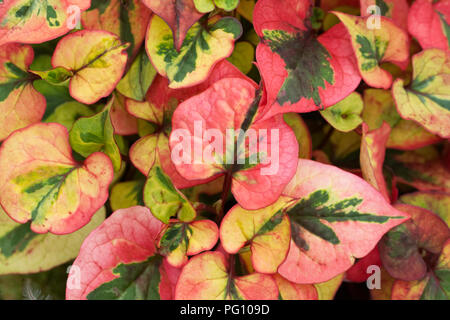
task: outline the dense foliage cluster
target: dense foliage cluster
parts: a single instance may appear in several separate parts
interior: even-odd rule
[[[351,283],[367,284],[371,299],[450,299],[450,0],[0,0],[0,299],[44,299],[270,299],[299,300],[333,299],[339,289]]]

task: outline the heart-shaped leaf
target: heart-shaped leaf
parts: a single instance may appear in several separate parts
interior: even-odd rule
[[[243,276],[234,276],[232,271],[234,267],[228,260],[234,261],[234,255],[227,260],[225,255],[220,252],[206,252],[192,258],[183,269],[180,275],[176,289],[175,299],[180,300],[276,300],[278,297],[278,291],[276,283],[272,277],[268,275],[258,273],[254,273]]]
[[[344,132],[348,132],[353,130],[359,126],[362,122],[360,115],[363,109],[363,101],[360,94],[354,92],[336,104],[320,112],[327,122],[335,128],[340,131]]]
[[[83,30],[71,34],[63,38],[58,44],[53,54],[52,61],[53,68],[62,67],[72,72],[73,75],[70,80],[69,87],[70,93],[73,98],[85,104],[93,104],[103,97],[107,97],[113,90],[121,78],[126,66],[127,58],[126,49],[128,44],[122,45],[119,38],[115,35],[105,31],[99,31]]]
[[[73,270],[79,270],[69,274],[66,292],[66,300],[87,299],[165,299],[171,296],[171,286],[164,268],[161,256],[156,253],[156,245],[164,225],[154,217],[147,208],[137,206],[126,209],[122,209],[115,212],[87,237],[80,249],[80,253],[72,266]],[[70,284],[78,280],[79,287]]]
[[[40,43],[60,37],[76,27],[77,27],[77,14],[88,9],[91,5],[91,0],[48,0],[44,1],[36,0],[8,0],[0,4],[0,19],[1,23],[0,30],[0,45],[11,42],[30,43]]]
[[[252,83],[241,79],[233,78],[227,78],[217,82],[204,92],[187,100],[178,106],[172,117],[172,132],[170,138],[172,158],[179,173],[187,179],[206,179],[225,173],[232,182],[231,190],[237,201],[246,209],[258,209],[271,204],[278,198],[282,190],[294,173],[298,154],[298,144],[292,131],[285,123],[281,117],[275,117],[264,121],[254,122],[260,99]]]
[[[413,69],[413,79],[411,84],[408,88],[404,88],[404,81],[400,79],[396,80],[393,86],[392,91],[396,103],[397,109],[402,118],[409,120],[413,120],[417,122],[429,131],[444,138],[450,137],[450,99],[450,52],[438,49],[428,49],[412,57]]]
[[[115,172],[120,170],[122,161],[119,148],[114,137],[114,128],[113,128],[110,115],[113,99],[111,99],[103,110],[93,116],[79,119],[74,124],[70,132],[69,138],[70,144],[74,151],[85,157],[89,157],[92,153],[102,151],[111,158]]]
[[[143,197],[145,203],[155,217],[166,224],[168,224],[171,217],[176,215],[181,221],[190,222],[196,217],[196,212],[192,205],[180,191],[176,189],[168,176],[163,171],[160,166],[156,165],[150,170],[145,186]]]
[[[44,114],[46,106],[46,101],[43,95],[34,89],[31,81],[33,77],[27,72],[31,63],[33,62],[34,54],[32,47],[27,45],[11,44],[0,45],[0,141],[4,140],[9,134],[16,130],[40,121]]]
[[[439,216],[428,210],[413,206],[404,204],[397,204],[396,208],[411,215],[411,220],[410,220],[388,232],[382,239],[379,246],[380,256],[384,266],[391,276],[395,278],[407,281],[420,280],[427,274],[427,262],[424,260],[422,250],[424,250],[430,254],[439,255],[445,242],[450,236],[450,231],[447,225]]]
[[[356,62],[350,44],[350,38],[342,25],[335,26],[319,37],[316,36],[310,22],[311,2],[307,0],[285,0],[281,1],[271,0],[263,0],[256,3],[254,14],[254,24],[256,33],[261,37],[262,41],[257,47],[256,56],[258,64],[267,92],[267,109],[264,118],[266,119],[278,113],[291,112],[307,112],[334,105],[348,95],[358,86],[360,79],[356,66]]]
[[[291,199],[284,207],[284,211],[288,215],[291,225],[291,245],[287,258],[279,268],[278,272],[287,279],[296,283],[313,283],[326,281],[345,271],[350,268],[356,258],[364,257],[371,251],[383,234],[393,227],[405,221],[408,215],[395,209],[387,203],[383,196],[370,186],[367,182],[356,176],[335,167],[308,160],[299,159],[298,168],[294,177],[282,193]]]
[[[353,49],[358,62],[358,67],[363,80],[369,85],[376,88],[382,88],[387,89],[391,87],[392,83],[392,75],[387,71],[381,68],[380,64],[387,61],[395,64],[401,67],[406,68],[409,58],[409,39],[407,33],[387,18],[380,16],[380,27],[371,27],[368,21],[371,17],[358,17],[338,12],[333,12],[344,24],[350,35]]]
[[[29,223],[24,224],[16,223],[10,218],[0,208],[0,274],[25,274],[39,272],[50,269],[76,258],[82,243],[87,236],[96,228],[100,225],[105,218],[106,211],[102,206],[93,216],[91,221],[81,229],[68,235],[38,234],[31,231]],[[45,260],[41,258],[45,256]]]
[[[95,212],[102,207],[108,197],[108,188],[113,176],[113,170],[111,162],[105,154],[99,152],[91,154],[82,164],[76,163],[72,157],[67,129],[62,125],[51,123],[39,123],[14,132],[3,143],[0,149],[0,203],[8,215],[17,222],[24,223],[31,220],[31,228],[34,232],[41,233],[50,232],[56,234],[64,234],[74,232],[88,223]]]
[[[288,217],[280,210],[284,202],[278,201],[274,205],[258,210],[248,211],[237,205],[232,208],[224,218],[220,227],[220,237],[223,248],[230,254],[236,254],[242,249],[250,249],[252,253],[252,265],[257,272],[264,273],[276,273],[279,266],[285,259],[289,249],[290,239],[290,227]]]
[[[146,44],[147,52],[152,62],[159,74],[169,79],[171,88],[179,88],[188,87],[199,84],[207,78],[214,65],[221,60],[230,56],[234,47],[234,41],[238,39],[242,33],[242,27],[238,21],[231,17],[221,18],[217,16],[210,18],[205,27],[202,23],[197,23],[190,28],[180,49],[177,51],[172,38],[172,33],[168,25],[160,18],[155,14],[151,19],[147,35]]]
[[[446,243],[436,263],[436,265],[423,279],[414,281],[406,281],[398,280],[393,284],[392,291],[392,300],[448,300],[450,299],[450,281],[449,277],[450,271],[450,238]]]
[[[161,238],[159,245],[160,251],[162,255],[167,256],[167,262],[175,267],[183,267],[188,261],[188,256],[192,256],[211,249],[215,246],[219,237],[219,231],[217,226],[212,220],[199,220],[188,223],[175,223],[169,226]]]

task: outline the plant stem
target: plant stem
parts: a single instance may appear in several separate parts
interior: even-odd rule
[[[228,170],[225,174],[221,199],[221,208],[217,218],[218,225],[222,221],[224,214],[225,208],[225,204],[231,189],[232,177],[232,172]]]

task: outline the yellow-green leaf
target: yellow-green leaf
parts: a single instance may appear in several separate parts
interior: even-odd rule
[[[70,130],[77,119],[81,117],[89,117],[95,114],[93,110],[87,106],[76,101],[69,101],[71,102],[66,102],[60,105],[46,118],[44,122],[51,123],[57,123],[61,124],[67,128],[67,130]]]
[[[343,132],[348,132],[353,130],[357,128],[362,122],[360,115],[363,109],[363,101],[360,94],[356,92],[354,92],[336,104],[320,112],[327,122],[331,125],[336,129]]]
[[[243,41],[236,43],[235,48],[232,55],[227,59],[242,71],[243,73],[248,74],[252,68],[255,54],[255,50],[252,44],[246,41]]]
[[[409,39],[407,34],[404,30],[397,26],[389,19],[384,17],[380,17],[380,27],[372,27],[367,21],[371,17],[358,17],[339,12],[333,12],[341,21],[347,29],[351,37],[353,50],[356,56],[360,73],[365,82],[372,87],[388,89],[392,84],[392,77],[390,73],[380,67],[380,63],[388,61],[405,68],[409,58]]]
[[[39,272],[50,269],[73,259],[77,256],[82,243],[92,230],[98,227],[105,218],[106,211],[103,206],[97,213],[93,215],[92,220],[85,226],[76,232],[66,235],[57,235],[49,234],[45,235],[34,233],[30,228],[30,224],[22,224],[15,222],[11,219],[0,208],[0,274],[25,274]]]
[[[69,85],[70,93],[73,98],[85,104],[92,104],[111,93],[121,78],[126,66],[127,58],[126,48],[128,44],[122,45],[119,38],[113,34],[105,31],[99,31],[83,30],[71,34],[63,38],[58,44],[54,52],[52,60],[53,68],[63,67],[73,73]]]
[[[31,220],[31,228],[34,232],[41,233],[49,232],[56,234],[64,234],[74,232],[88,223],[93,215],[106,201],[108,197],[108,187],[113,178],[113,169],[110,159],[104,154],[99,152],[91,154],[82,164],[75,162],[72,156],[72,150],[69,143],[69,134],[64,126],[54,123],[39,123],[17,131],[10,135],[0,148],[0,203],[7,214],[17,222],[25,223]]]
[[[196,215],[196,211],[183,194],[177,189],[175,187],[168,176],[163,171],[159,165],[154,165],[148,175],[144,190],[144,203],[151,211],[154,216],[164,223],[168,224],[171,217],[176,216],[182,221],[187,222],[192,221]]]
[[[70,132],[70,143],[74,151],[75,151],[84,157],[87,157],[93,153],[101,151],[109,156],[113,164],[115,172],[120,170],[122,161],[119,148],[114,136],[114,129],[112,125],[110,113],[113,100],[112,98],[102,111],[93,116],[79,119],[74,124]]]
[[[194,24],[189,30],[179,52],[175,48],[171,31],[168,25],[160,18],[155,14],[150,21],[146,44],[147,52],[159,74],[163,75],[169,79],[171,88],[179,88],[191,86],[198,84],[206,79],[214,65],[221,60],[228,57],[232,53],[234,46],[234,41],[240,37],[242,33],[242,27],[236,19],[229,17],[222,18],[214,17],[208,21],[208,31],[199,23]]]
[[[450,53],[439,49],[429,49],[417,54],[413,58],[413,79],[410,87],[404,88],[404,81],[401,79],[396,80],[393,86],[392,90],[399,114],[405,119],[416,121],[427,130],[444,138],[450,138]]]
[[[128,98],[135,99],[133,100],[143,101],[148,90],[156,75],[156,71],[151,64],[145,51],[141,51],[134,61],[126,75],[124,77],[118,84],[116,88],[120,93]]]

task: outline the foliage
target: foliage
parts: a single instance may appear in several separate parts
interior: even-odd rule
[[[369,282],[374,269],[382,287],[369,290],[372,299],[450,299],[450,0],[13,0],[0,2],[0,299],[62,299],[86,299],[145,299],[307,300],[332,299],[351,283]]]

